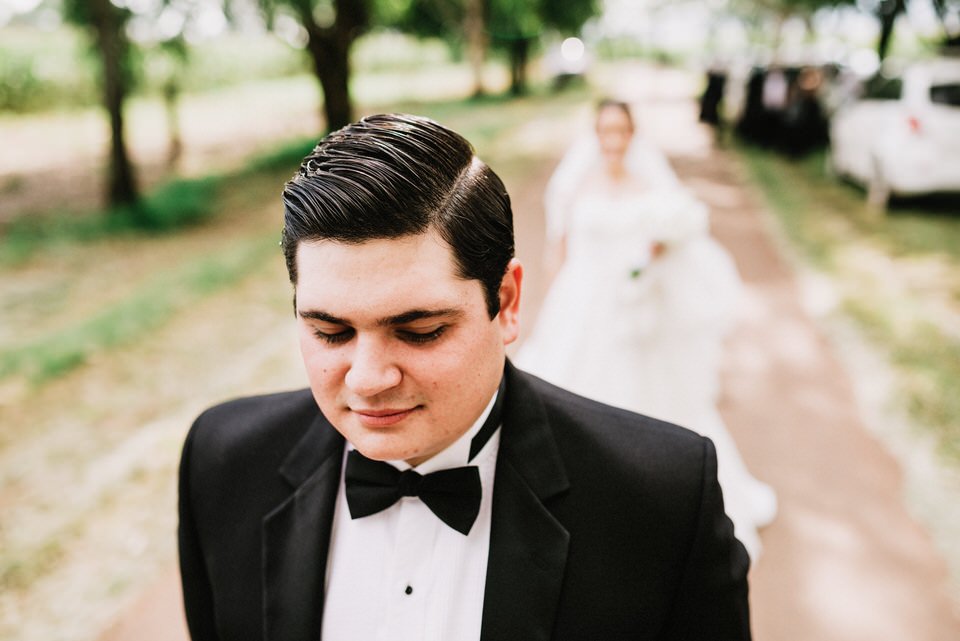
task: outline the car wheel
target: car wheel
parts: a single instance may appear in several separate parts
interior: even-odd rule
[[[888,206],[891,194],[891,190],[880,165],[879,161],[873,159],[871,175],[867,185],[867,202],[869,206],[880,211],[886,211]]]

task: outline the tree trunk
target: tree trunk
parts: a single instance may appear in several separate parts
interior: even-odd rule
[[[339,38],[334,34],[316,34],[311,36],[308,46],[315,72],[323,93],[323,116],[328,133],[353,122],[353,108],[349,88],[349,51],[351,40]]]
[[[484,13],[484,0],[466,0],[465,14],[463,26],[466,38],[467,48],[467,54],[473,77],[473,97],[484,95],[483,74],[483,67],[486,56],[487,41],[485,32]]]
[[[353,42],[368,25],[369,16],[366,0],[334,0],[335,17],[333,23],[326,27],[319,26],[314,18],[312,2],[308,0],[295,0],[294,6],[308,35],[307,47],[313,63],[314,69],[324,95],[324,118],[328,132],[341,128],[353,121],[353,111],[349,88],[349,54]]]
[[[899,15],[905,11],[905,0],[882,0],[879,6],[879,15],[881,22],[881,31],[878,43],[877,53],[880,60],[882,61],[886,58],[892,39],[895,22]]]
[[[167,160],[169,168],[176,168],[182,155],[183,145],[178,105],[180,93],[179,81],[176,77],[176,72],[173,72],[163,86],[163,94],[169,142]]]
[[[122,30],[123,26],[116,9],[108,0],[90,0],[90,9],[96,33],[97,44],[103,65],[104,105],[109,114],[111,134],[108,200],[110,205],[128,205],[137,202],[138,194],[133,168],[129,158],[124,134],[123,105],[128,89],[123,67],[127,52],[127,44]]]
[[[511,93],[516,96],[525,94],[527,89],[526,74],[530,40],[526,38],[520,37],[513,41],[510,48],[511,84]]]

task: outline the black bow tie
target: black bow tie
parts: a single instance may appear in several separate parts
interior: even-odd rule
[[[400,471],[388,463],[369,459],[355,449],[348,453],[345,474],[346,497],[352,519],[365,517],[388,508],[404,496],[417,496],[443,522],[464,535],[468,534],[479,513],[482,491],[478,467],[474,465],[441,470],[423,476],[412,469]],[[473,459],[484,446],[501,422],[500,417],[504,394],[504,385],[502,382],[497,399],[485,423],[471,441],[469,460]]]
[[[467,535],[479,512],[482,490],[478,467],[474,465],[442,470],[424,475],[410,469],[401,472],[388,463],[368,459],[356,450],[351,450],[348,456],[345,475],[346,495],[351,515],[354,519],[374,514],[391,506],[403,496],[416,496],[445,523],[462,534]]]

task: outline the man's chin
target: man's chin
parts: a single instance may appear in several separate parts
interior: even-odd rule
[[[372,431],[365,429],[352,435],[354,438],[348,438],[355,449],[369,459],[383,461],[390,461],[405,460],[417,457],[420,453],[405,443],[403,437],[396,433],[390,434],[383,430]]]

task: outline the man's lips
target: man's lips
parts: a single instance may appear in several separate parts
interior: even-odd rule
[[[391,408],[389,409],[373,409],[351,408],[351,410],[366,427],[387,427],[395,425],[402,421],[418,409],[419,405],[412,408],[404,409]]]

